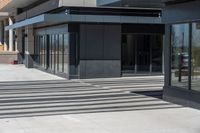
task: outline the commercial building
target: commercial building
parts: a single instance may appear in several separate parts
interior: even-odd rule
[[[200,107],[199,102],[200,104],[200,20],[200,13],[199,15],[200,9],[200,1],[196,0],[192,0],[183,2],[177,1],[173,1],[167,2],[166,6],[163,10],[163,20],[166,24],[165,41],[165,81],[164,94],[164,98],[171,101],[195,107]]]
[[[18,63],[24,63],[27,68],[35,68],[70,79],[73,78],[95,78],[116,77],[138,75],[148,75],[163,74],[165,69],[165,75],[164,98],[168,100],[190,105],[196,105],[200,102],[199,70],[199,33],[200,25],[198,21],[200,17],[199,12],[200,5],[198,0],[133,0],[54,0],[21,0],[10,0],[7,4],[0,8],[0,12],[9,12],[9,16],[13,21],[8,24],[4,29],[4,35],[13,32],[16,45],[18,52]]]
[[[72,0],[44,0],[24,2],[23,0],[18,1],[12,0],[1,10],[7,10],[13,6],[15,7],[14,20],[16,22],[5,27],[5,31],[15,30],[16,36],[16,41],[18,45],[18,59],[19,63],[24,63],[29,68],[35,67],[42,70],[68,78],[88,78],[111,77],[119,77],[125,74],[163,74],[163,42],[164,26],[161,22],[161,8],[156,7],[148,8],[145,7],[141,8],[121,8],[107,6],[100,1],[92,0]],[[22,7],[20,3],[27,3]]]

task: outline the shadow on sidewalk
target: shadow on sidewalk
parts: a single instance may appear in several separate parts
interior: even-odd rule
[[[15,82],[0,82],[0,118],[8,118],[31,117],[40,116],[55,115],[72,114],[95,113],[110,112],[127,111],[150,110],[164,109],[177,108],[182,108],[182,106],[177,105],[160,100],[162,91],[158,90],[148,93],[148,91],[133,91],[136,90],[141,89],[143,84],[150,81],[134,82],[130,80],[124,81],[112,81],[114,82],[109,81],[88,83],[89,82],[79,82],[79,80],[66,81],[64,80],[53,80],[51,81],[37,81]],[[158,87],[161,81],[156,81],[149,87]],[[144,88],[148,88],[147,84],[146,84]],[[120,88],[121,85],[125,86]],[[139,84],[142,86],[137,86]],[[107,87],[106,89],[105,84]],[[162,88],[162,86],[159,87]]]

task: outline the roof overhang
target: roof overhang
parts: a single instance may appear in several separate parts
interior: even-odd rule
[[[129,16],[124,16],[106,15],[84,15],[66,14],[43,14],[29,19],[23,20],[25,21],[18,22],[12,25],[6,26],[5,29],[6,30],[14,29],[27,26],[30,25],[36,24],[51,23],[67,23],[71,22],[86,23],[114,23],[118,24],[129,23],[154,24],[161,24],[161,18],[159,17],[147,17]]]
[[[119,7],[132,7],[147,8],[163,8],[164,6],[164,2],[161,0],[97,0],[97,5],[100,6],[104,6]]]

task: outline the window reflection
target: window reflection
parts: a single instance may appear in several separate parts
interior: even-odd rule
[[[69,35],[68,34],[64,34],[64,73],[68,73],[69,72],[68,68],[69,70],[68,65],[69,67],[69,52],[68,54],[69,50]]]
[[[172,86],[175,86],[184,88],[188,89],[188,85],[189,69],[189,32],[189,24],[178,24],[172,26],[172,37],[171,35],[172,54],[171,79],[172,79],[171,82]]]
[[[69,35],[67,34],[50,34],[46,35],[37,35],[35,38],[35,54],[36,56],[35,61],[37,64],[38,65],[45,69],[47,69],[51,71],[52,73],[59,74],[63,73],[68,75],[69,73]]]
[[[190,87],[194,90],[200,91],[200,23],[193,23],[192,26],[192,62],[191,60],[192,64],[192,85],[191,83],[192,87]]]
[[[60,34],[59,37],[59,45],[58,46],[59,50],[58,53],[59,51],[58,56],[59,54],[58,58],[59,58],[58,62],[59,72],[63,72],[63,55],[64,57],[63,52],[63,34]]]

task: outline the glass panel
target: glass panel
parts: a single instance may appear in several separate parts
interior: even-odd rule
[[[68,69],[69,65],[69,52],[68,54],[69,50],[69,35],[68,34],[64,34],[64,73],[67,74],[69,73],[69,69],[68,71],[69,67]]]
[[[61,33],[59,36],[59,54],[58,52],[59,56],[59,72],[63,72],[63,36]]]
[[[55,72],[58,73],[58,68],[59,62],[58,58],[60,57],[58,57],[59,51],[58,53],[59,48],[58,41],[58,35],[55,35]]]
[[[40,36],[40,65],[43,66],[44,59],[43,56],[43,51],[44,53],[43,49],[44,45],[43,44],[43,36]]]
[[[192,84],[191,89],[193,90],[200,91],[200,23],[193,23],[192,26]]]
[[[51,53],[52,63],[51,62],[52,66],[52,70],[55,71],[55,36],[53,35],[51,35],[52,37],[51,49]]]
[[[162,73],[162,46],[163,42],[162,39],[162,35],[152,34],[123,34],[122,37],[122,69],[123,73],[131,73],[144,74],[152,72],[155,72]]]
[[[52,45],[52,37],[53,36],[49,35],[49,67],[52,71],[52,59],[51,55]]]
[[[137,72],[140,73],[146,73],[150,72],[150,49],[151,51],[150,44],[150,35],[135,35],[135,39],[136,37],[138,42],[137,43]]]
[[[122,58],[122,69],[124,73],[135,73],[135,63],[136,51],[135,51],[137,43],[136,44],[136,39],[134,39],[133,35],[129,34],[125,35],[122,35],[122,55],[123,53]]]
[[[40,37],[38,36],[36,36],[35,47],[35,61],[38,65],[39,64],[40,52]]]
[[[46,36],[43,36],[43,56],[44,58],[43,67],[46,68]]]
[[[188,89],[188,85],[189,69],[189,55],[188,51],[189,47],[189,24],[178,24],[172,26],[171,42],[172,52],[172,58],[171,75],[171,82],[172,86],[175,86],[183,88]]]
[[[162,56],[163,50],[162,50],[163,48],[162,43],[163,45],[162,35],[152,35],[151,38],[152,46],[151,44],[152,48],[152,53],[151,51],[152,55],[152,72],[155,72],[162,73],[162,66],[163,54]]]

